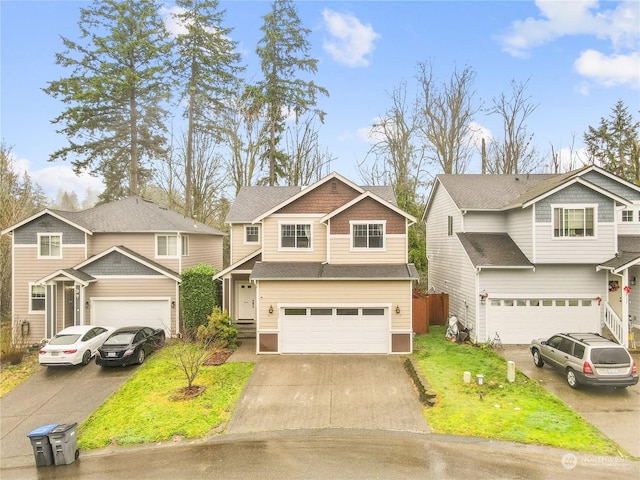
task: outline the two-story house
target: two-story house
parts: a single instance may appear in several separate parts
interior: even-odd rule
[[[475,341],[484,342],[499,338],[504,344],[527,344],[534,338],[545,337],[558,332],[600,332],[605,324],[620,343],[627,344],[629,321],[640,321],[640,285],[635,285],[640,277],[640,188],[598,167],[588,166],[565,174],[483,175],[437,175],[423,217],[427,226],[428,283],[432,289],[450,294],[450,312],[469,329]]]
[[[89,324],[114,326],[141,325],[165,328],[168,336],[179,334],[179,289],[181,272],[200,263],[208,263],[219,269],[223,266],[223,241],[224,233],[139,197],[131,197],[119,201],[76,212],[46,209],[2,231],[12,236],[12,303],[13,323],[28,333],[29,341],[36,342],[51,337],[67,326]]]
[[[275,187],[258,186],[242,188],[230,210],[226,220],[230,227],[231,265],[214,277],[223,282],[223,306],[238,325],[255,329],[257,353],[407,353],[412,351],[412,281],[419,279],[414,264],[408,263],[408,226],[416,220],[397,207],[392,189],[388,187],[361,187],[334,172],[308,187]]]

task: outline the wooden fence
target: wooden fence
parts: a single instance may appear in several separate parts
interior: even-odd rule
[[[413,295],[413,316],[412,321],[413,331],[417,334],[427,333],[429,325],[446,325],[449,311],[449,301],[448,294],[441,293],[439,294],[424,294],[414,290]]]

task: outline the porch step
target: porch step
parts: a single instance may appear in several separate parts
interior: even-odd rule
[[[247,339],[256,338],[256,328],[255,323],[236,323],[236,327],[238,331],[238,339]]]

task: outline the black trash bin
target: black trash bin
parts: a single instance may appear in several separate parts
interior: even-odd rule
[[[77,436],[76,431],[77,423],[70,424],[61,424],[55,427],[48,435],[51,446],[55,465],[63,465],[73,463],[79,456],[79,451],[77,447]]]
[[[52,449],[48,435],[53,430],[59,425],[57,424],[51,424],[38,427],[26,435],[30,440],[33,448],[36,465],[37,467],[51,465],[54,463]]]

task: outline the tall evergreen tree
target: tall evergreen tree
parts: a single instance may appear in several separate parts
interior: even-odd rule
[[[49,83],[44,91],[63,102],[68,107],[52,122],[61,126],[58,132],[67,136],[69,145],[53,153],[50,160],[71,160],[76,173],[86,170],[104,175],[106,188],[100,196],[102,201],[111,201],[128,194],[136,195],[151,173],[145,164],[165,154],[166,134],[165,120],[167,115],[164,105],[170,94],[167,59],[171,48],[167,32],[158,11],[158,5],[152,0],[96,0],[87,8],[81,8],[79,21],[80,35],[78,42],[62,36],[65,51],[56,55],[56,63],[71,71],[69,76]]]
[[[618,100],[607,119],[601,118],[599,126],[595,128],[590,125],[584,135],[587,152],[592,163],[599,163],[604,169],[640,186],[640,122],[635,120],[622,100]]]
[[[193,210],[194,197],[203,197],[206,193],[194,191],[194,143],[197,137],[206,134],[218,141],[221,137],[219,120],[227,106],[227,101],[238,89],[240,82],[238,75],[242,69],[239,64],[241,55],[235,51],[236,43],[229,38],[232,29],[223,27],[225,10],[219,10],[218,0],[177,0],[177,5],[183,10],[175,16],[184,33],[177,35],[177,62],[174,69],[177,75],[181,91],[181,98],[186,101],[185,115],[187,122],[185,161],[185,214],[192,215],[201,213]]]
[[[252,91],[259,108],[264,108],[269,126],[269,141],[265,159],[269,164],[269,185],[275,185],[281,172],[281,165],[286,154],[278,149],[287,114],[294,115],[296,119],[308,111],[314,111],[322,123],[325,112],[315,109],[318,94],[328,95],[328,90],[317,85],[311,80],[302,79],[300,74],[317,72],[318,60],[309,56],[310,44],[307,38],[311,30],[303,27],[293,0],[274,0],[271,11],[263,17],[264,21],[261,30],[264,34],[258,44],[257,50],[264,78]]]

